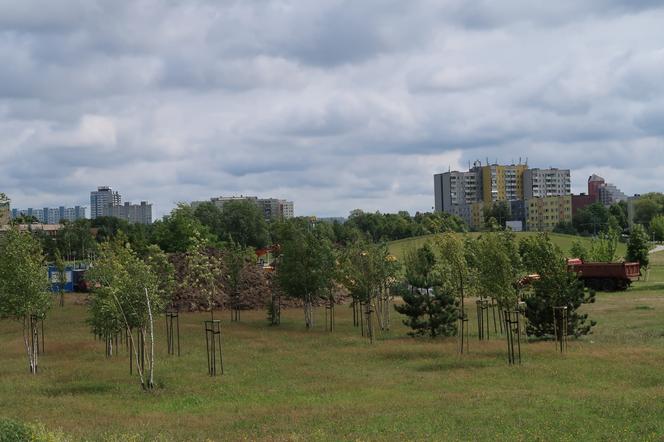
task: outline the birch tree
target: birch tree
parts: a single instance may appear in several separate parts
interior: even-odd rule
[[[308,330],[314,326],[314,304],[316,299],[320,297],[324,290],[329,286],[332,279],[335,265],[335,260],[330,240],[326,237],[317,235],[309,229],[297,227],[293,224],[288,224],[284,229],[281,247],[282,259],[277,274],[278,281],[283,290],[291,297],[303,299],[305,325]]]
[[[0,239],[0,318],[11,318],[23,322],[23,339],[30,372],[36,374],[38,367],[38,344],[34,341],[37,334],[37,323],[34,319],[42,320],[52,305],[44,258],[39,242],[29,234],[19,233],[17,229],[10,229]]]
[[[92,323],[112,327],[119,324],[126,329],[129,341],[136,359],[136,364],[142,387],[151,390],[154,386],[155,355],[154,350],[154,314],[162,312],[165,305],[164,299],[160,294],[157,277],[148,264],[144,262],[127,246],[118,241],[113,242],[102,245],[99,259],[89,271],[89,278],[93,283],[93,288],[91,304]],[[150,346],[147,352],[148,358],[148,367],[146,375],[142,356],[144,352],[146,335],[150,336]],[[133,335],[133,330],[138,330],[138,346]],[[105,332],[114,331],[112,328]],[[98,319],[95,315],[102,315]]]
[[[200,297],[206,300],[210,311],[211,319],[214,320],[214,307],[217,302],[218,292],[223,276],[223,272],[222,261],[212,253],[208,253],[206,242],[198,239],[194,239],[192,247],[188,250],[186,264],[187,262],[186,276],[182,282],[188,289],[192,289],[196,291]]]

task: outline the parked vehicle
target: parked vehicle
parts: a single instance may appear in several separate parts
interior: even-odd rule
[[[576,273],[578,278],[582,280],[586,287],[596,290],[607,291],[622,291],[627,289],[630,285],[632,281],[637,280],[641,275],[639,262],[585,262],[580,259],[568,259],[568,269]]]

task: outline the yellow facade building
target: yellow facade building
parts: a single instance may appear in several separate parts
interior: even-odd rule
[[[527,200],[525,209],[526,213],[526,229],[529,231],[552,231],[559,222],[572,222],[572,208],[571,195],[564,196],[556,196],[537,198],[532,198]]]
[[[512,165],[500,165],[494,164],[492,165],[482,166],[482,187],[483,185],[482,200],[486,202],[505,201],[520,200],[524,198],[523,179],[523,175],[528,166],[524,164]]]

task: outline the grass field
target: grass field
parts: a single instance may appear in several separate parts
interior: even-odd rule
[[[457,356],[454,338],[434,340],[409,338],[396,316],[394,330],[370,345],[353,326],[350,309],[339,306],[337,330],[331,334],[322,330],[322,311],[318,311],[319,328],[306,332],[300,310],[288,310],[280,327],[268,327],[263,311],[245,312],[242,323],[230,323],[224,312],[225,375],[212,378],[207,376],[201,314],[182,314],[182,357],[167,356],[161,318],[158,324],[157,390],[152,393],[142,393],[136,377],[129,377],[127,354],[105,359],[103,344],[92,339],[85,324],[86,308],[69,301],[64,309],[55,306],[46,324],[46,353],[41,360],[41,374],[28,375],[19,323],[0,321],[0,415],[24,421],[37,421],[74,439],[155,440],[349,440],[661,440],[664,435],[664,382],[662,375],[664,347],[664,254],[657,254],[649,282],[639,282],[628,292],[597,295],[597,303],[583,307],[598,324],[593,335],[571,343],[567,356],[557,355],[551,342],[524,343],[522,366],[507,366],[504,339],[481,342],[471,339],[470,354]]]
[[[388,243],[391,253],[398,257],[402,257],[407,250],[418,247],[426,242],[435,239],[436,235],[426,235],[423,236],[393,241]],[[549,233],[552,242],[557,245],[568,255],[573,243],[578,240],[587,248],[590,248],[591,239],[587,237],[576,236],[563,234]],[[620,258],[626,254],[626,245],[623,243],[619,243],[617,249],[617,254]],[[517,239],[523,238],[538,234],[535,232],[516,232],[515,234]],[[477,236],[481,233],[474,232],[465,234],[471,236]]]

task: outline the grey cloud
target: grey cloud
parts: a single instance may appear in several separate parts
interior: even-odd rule
[[[257,194],[294,199],[298,214],[343,215],[357,206],[369,210],[431,210],[431,174],[450,168],[465,168],[474,159],[508,162],[528,157],[531,166],[571,167],[576,189],[595,168],[616,183],[638,170],[641,177],[625,185],[630,193],[663,186],[654,158],[661,156],[664,93],[661,24],[664,14],[658,2],[603,0],[538,3],[512,0],[502,2],[449,0],[387,1],[189,1],[148,0],[107,2],[49,1],[0,2],[0,189],[13,197],[15,206],[84,203],[96,185],[114,185],[128,200],[152,199],[157,215],[167,213],[176,202],[227,194]]]

